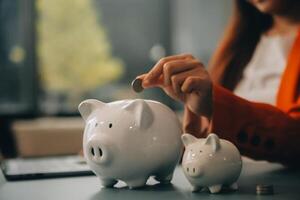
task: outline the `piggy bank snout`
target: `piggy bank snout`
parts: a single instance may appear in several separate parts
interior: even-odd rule
[[[98,164],[107,164],[111,159],[111,155],[109,150],[106,144],[104,144],[104,142],[98,139],[91,139],[87,144],[86,149],[87,147],[86,153],[87,151],[87,158],[92,161]]]
[[[185,164],[183,167],[184,172],[185,170],[186,175],[190,176],[191,177],[198,177],[202,175],[203,174],[203,170],[201,166],[198,165],[200,164],[194,163],[187,163],[189,164]]]

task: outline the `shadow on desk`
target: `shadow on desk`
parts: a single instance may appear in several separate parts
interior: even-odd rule
[[[172,184],[163,185],[161,184],[156,184],[154,185],[148,185],[140,189],[130,190],[126,186],[119,188],[103,188],[96,193],[91,197],[91,200],[108,199],[121,199],[125,200],[140,199],[146,200],[161,199],[166,199],[163,197],[168,197],[168,199],[175,199],[185,196]]]
[[[134,190],[130,190],[124,184],[116,188],[106,188],[100,189],[89,198],[93,200],[106,199],[123,199],[121,200],[138,199],[148,200],[157,199],[170,199],[174,200],[179,199],[211,199],[215,200],[222,199],[260,199],[258,200],[267,199],[300,199],[299,187],[300,185],[300,170],[293,170],[286,168],[279,164],[264,162],[266,161],[260,161],[258,162],[245,162],[242,173],[238,182],[239,186],[239,190],[235,191],[223,189],[221,194],[210,194],[208,190],[196,193],[190,191],[190,186],[183,176],[182,172],[177,170],[173,180],[173,184],[166,185],[158,184],[148,185],[140,189]],[[273,184],[275,189],[274,195],[262,196],[256,194],[256,184],[262,184],[260,183]]]
[[[171,200],[180,199],[198,199],[205,196],[205,199],[210,198],[215,199],[219,194],[210,194],[208,190],[205,190],[201,192],[196,193],[184,191],[180,188],[172,184],[165,184],[167,185],[157,183],[153,185],[148,185],[140,189],[130,190],[126,186],[122,187],[112,188],[102,188],[90,198],[91,200],[108,199],[120,199],[124,200],[141,199],[145,200],[162,199],[173,199]],[[226,195],[233,195],[237,192],[229,189],[223,189],[222,192],[222,196]]]

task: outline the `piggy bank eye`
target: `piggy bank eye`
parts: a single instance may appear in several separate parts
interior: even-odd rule
[[[202,153],[202,150],[198,151],[201,153]]]
[[[112,128],[112,123],[109,123],[109,128]]]
[[[95,127],[99,126],[98,125],[98,123],[95,123]]]

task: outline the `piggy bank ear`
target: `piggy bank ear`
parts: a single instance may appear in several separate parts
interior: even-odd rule
[[[212,133],[208,135],[204,143],[207,145],[211,145],[213,149],[214,152],[218,151],[220,148],[220,142],[219,138],[216,134]]]
[[[138,100],[134,100],[124,106],[123,105],[123,109],[133,113],[134,115],[135,122],[137,126],[143,129],[146,129],[151,126],[152,123],[154,119],[152,110],[151,109],[147,103],[147,102],[141,99],[136,99]]]
[[[197,138],[194,136],[190,134],[186,133],[184,133],[181,137],[181,139],[185,147],[189,146],[188,145],[197,141]]]
[[[79,104],[78,109],[83,119],[86,121],[93,111],[106,105],[102,102],[98,100],[94,99],[89,99],[84,101]]]

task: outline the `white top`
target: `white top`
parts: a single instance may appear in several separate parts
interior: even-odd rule
[[[234,93],[239,96],[248,100],[252,101],[268,103],[274,105],[276,101],[277,93],[280,83],[282,75],[286,66],[287,60],[289,53],[294,41],[296,34],[293,34],[285,36],[267,36],[263,35],[260,40],[250,61],[246,67],[243,73],[243,77],[234,90]]]

